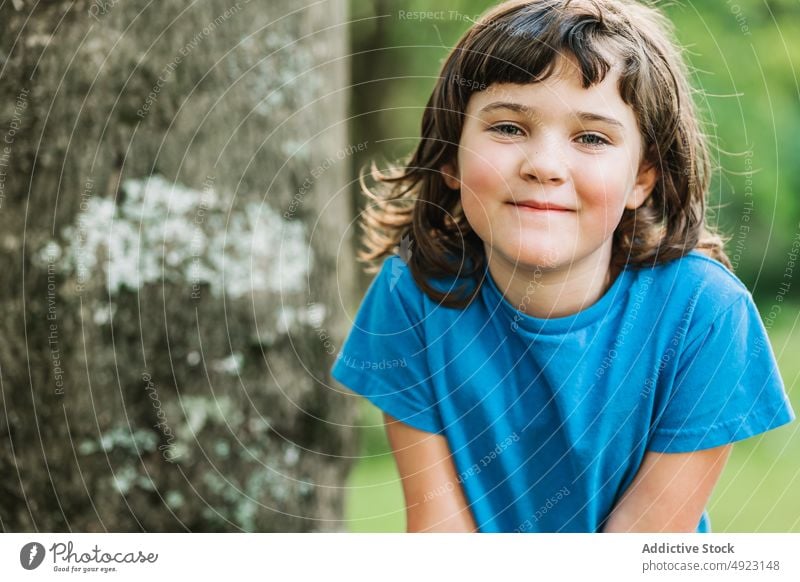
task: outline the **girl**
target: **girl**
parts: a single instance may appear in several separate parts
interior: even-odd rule
[[[554,532],[637,531],[711,531],[705,506],[734,442],[786,424],[795,418],[751,294],[730,271],[720,238],[705,225],[705,197],[709,182],[709,156],[693,105],[686,70],[665,19],[655,10],[628,0],[514,0],[495,7],[468,31],[448,57],[423,116],[421,141],[406,165],[384,173],[372,171],[385,190],[383,196],[365,190],[375,205],[365,211],[365,261],[388,257],[367,292],[350,334],[331,371],[334,378],[384,410],[388,435],[403,483],[409,531]]]

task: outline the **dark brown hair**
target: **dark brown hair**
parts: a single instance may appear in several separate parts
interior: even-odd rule
[[[660,169],[657,184],[645,203],[635,210],[626,209],[613,237],[613,261],[615,265],[647,266],[676,259],[697,248],[731,268],[720,236],[706,225],[706,198],[711,172],[708,146],[694,105],[686,67],[668,20],[655,9],[630,0],[509,0],[488,11],[460,40],[448,57],[423,114],[421,141],[405,163],[381,172],[373,161],[370,174],[377,183],[374,193],[360,176],[360,184],[369,201],[361,217],[364,249],[359,251],[358,260],[368,263],[367,272],[375,272],[384,258],[401,250],[419,287],[430,297],[446,306],[463,308],[471,302],[480,287],[476,286],[465,296],[441,292],[428,283],[429,278],[465,276],[476,278],[484,271],[486,258],[482,241],[471,228],[460,206],[460,192],[445,185],[441,167],[456,160],[465,112],[471,95],[499,83],[524,84],[543,80],[553,73],[559,58],[573,56],[581,71],[584,89],[602,81],[612,66],[620,66],[619,91],[624,102],[633,108],[642,135],[644,158]]]

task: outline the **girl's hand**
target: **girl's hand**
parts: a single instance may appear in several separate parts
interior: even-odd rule
[[[706,504],[728,458],[732,444],[688,453],[666,453],[647,452],[637,474],[632,483],[612,512],[604,528],[603,532],[695,532]]]
[[[416,429],[384,413],[386,432],[400,473],[406,505],[408,532],[476,532],[476,526],[459,482],[448,445],[445,437]]]

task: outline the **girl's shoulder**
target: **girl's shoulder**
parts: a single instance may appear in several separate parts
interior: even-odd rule
[[[653,287],[652,299],[664,305],[684,306],[695,315],[696,319],[705,320],[709,323],[733,306],[742,301],[753,302],[752,294],[740,279],[722,263],[696,250],[692,250],[682,257],[665,262],[653,267],[641,268],[637,278],[638,285]]]
[[[396,253],[386,258],[376,278],[383,281],[384,285],[391,291],[396,292],[405,299],[411,301],[423,301],[430,300],[424,291],[417,282],[408,263],[408,259]],[[472,290],[476,284],[474,279],[465,275],[468,271],[468,264],[464,264],[457,275],[439,276],[425,276],[424,280],[428,286],[441,293],[463,292]]]
[[[377,288],[380,292],[394,296],[398,301],[415,303],[418,301],[421,291],[415,282],[409,266],[406,259],[397,254],[394,254],[387,257],[382,264],[371,285]]]
[[[681,258],[670,261],[664,265],[671,274],[685,278],[686,283],[690,283],[708,290],[720,293],[738,295],[750,293],[743,282],[727,267],[717,260],[697,250],[692,250]]]

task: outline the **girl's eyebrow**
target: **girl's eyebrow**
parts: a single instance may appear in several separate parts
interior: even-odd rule
[[[487,113],[502,109],[508,110],[531,117],[534,115],[535,110],[525,105],[512,102],[493,102],[480,109],[479,114]],[[624,129],[624,124],[618,120],[598,113],[578,111],[573,115],[583,121],[594,121],[601,122]]]

